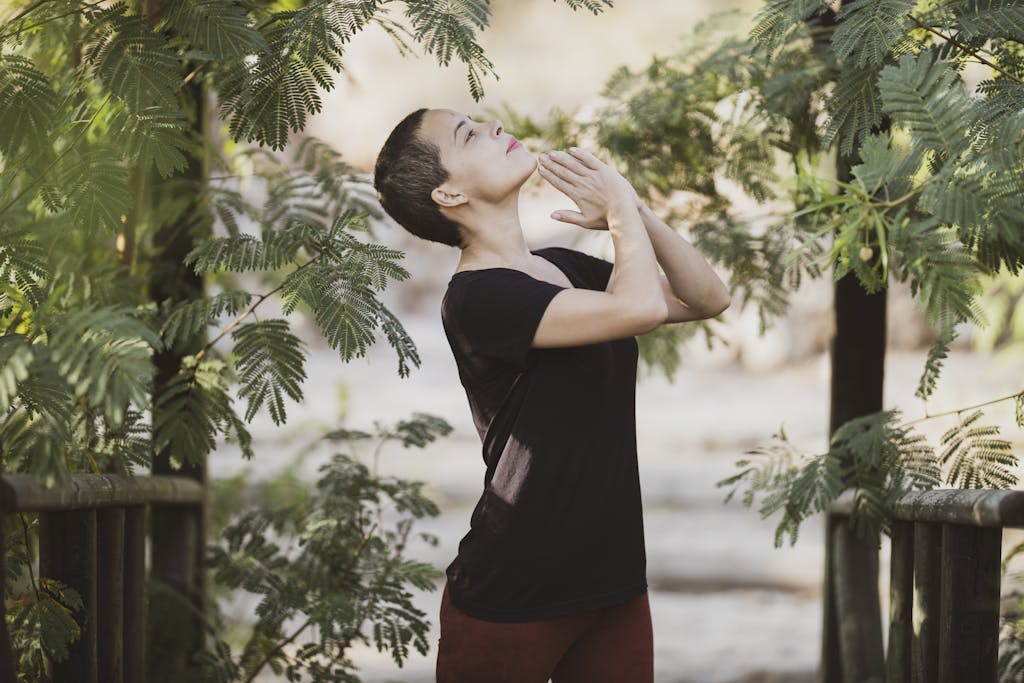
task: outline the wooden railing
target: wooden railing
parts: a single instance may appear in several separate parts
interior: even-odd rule
[[[201,578],[195,576],[193,559],[201,542],[203,489],[197,481],[179,476],[129,476],[74,474],[69,485],[45,490],[31,476],[7,475],[0,477],[0,513],[39,512],[39,576],[58,580],[81,593],[85,612],[74,615],[81,628],[80,638],[69,647],[69,658],[54,665],[51,683],[138,683],[146,680],[146,637],[145,592],[146,510],[151,505],[163,509],[161,534],[169,532],[179,560],[153,568],[159,578],[178,590],[201,590]],[[14,657],[4,628],[0,656],[0,680],[4,683],[14,683]],[[4,576],[0,551],[0,582]]]
[[[885,665],[887,683],[996,683],[997,679],[1002,528],[1024,526],[1024,491],[970,490],[955,489],[913,493],[902,498],[895,507],[891,538],[889,634]],[[832,524],[847,525],[856,494],[847,490],[831,508]],[[842,641],[845,634],[823,634]]]

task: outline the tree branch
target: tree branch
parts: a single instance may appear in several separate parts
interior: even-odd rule
[[[1024,393],[1024,389],[1009,395],[956,409],[928,415],[905,423],[901,426],[909,426],[923,422],[928,420],[951,415],[957,415],[966,411],[972,410],[1016,398]]]
[[[953,36],[947,36],[935,29],[923,23],[919,19],[908,13],[904,15],[919,27],[955,45],[965,52],[971,55],[981,63],[986,65],[993,69],[1005,77],[1018,83],[1024,85],[1024,81],[983,57],[978,51],[973,50]]]
[[[29,26],[24,26],[6,34],[0,34],[0,43],[17,36],[25,31],[37,28],[47,23],[79,13],[84,9],[95,7],[108,1],[106,0],[96,0],[98,1],[79,6],[73,10],[60,14],[49,17]],[[4,23],[8,25],[12,24],[25,16],[30,12],[42,5],[54,0],[39,0],[10,20]]]
[[[284,647],[294,641],[312,622],[312,617],[308,617],[304,623],[294,632],[289,636],[276,643],[264,656],[258,664],[245,679],[243,683],[252,683],[255,679],[257,675],[276,653]],[[353,556],[353,562],[357,561],[366,545],[373,534],[378,525],[376,520],[363,537]]]
[[[233,321],[222,330],[196,354],[195,360],[198,361],[212,348],[215,343],[225,336],[234,328],[240,324],[261,303],[281,289],[284,285],[284,280],[280,285],[262,295]],[[316,262],[320,259],[320,254],[293,270],[292,274]]]

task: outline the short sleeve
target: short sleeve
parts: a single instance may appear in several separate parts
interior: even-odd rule
[[[611,274],[613,266],[612,262],[572,248],[558,246],[554,246],[539,250],[556,258],[560,264],[571,267],[586,288],[601,291],[606,290]]]
[[[590,288],[602,291],[606,290],[613,268],[613,263],[602,258],[596,257],[581,251],[573,250],[581,269],[585,274],[586,280]]]
[[[505,362],[519,369],[526,369],[528,362],[527,356],[540,321],[550,301],[565,288],[530,276],[514,269],[490,269],[477,273],[466,273],[456,282],[451,283],[442,303],[442,320],[450,337],[464,352]]]

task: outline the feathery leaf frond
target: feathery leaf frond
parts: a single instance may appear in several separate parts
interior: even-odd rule
[[[267,403],[272,418],[277,425],[286,422],[284,395],[297,402],[302,400],[301,384],[305,379],[303,342],[291,333],[289,324],[286,320],[272,319],[243,325],[235,330],[232,336],[235,341],[236,369],[241,386],[239,396],[248,400],[245,419],[250,422],[263,403]]]
[[[424,43],[426,51],[435,56],[441,65],[447,66],[454,55],[467,66],[467,77],[471,95],[477,101],[483,96],[482,78],[488,75],[494,75],[494,67],[477,41],[475,31],[486,27],[490,17],[490,0],[449,0],[444,3],[437,3],[430,0],[404,0],[406,7],[406,15],[411,22],[416,37]]]
[[[924,144],[937,151],[945,158],[955,158],[970,142],[964,131],[972,125],[972,109],[959,76],[947,63],[934,59],[931,52],[926,51],[918,55],[905,54],[901,57],[897,66],[890,65],[883,68],[878,78],[878,87],[882,100],[882,110],[890,114],[895,122],[910,129]]]
[[[888,56],[902,54],[910,51],[914,43],[909,34],[910,21],[907,16],[916,4],[915,0],[856,0],[844,5],[837,16],[837,25],[831,42],[837,55],[843,63],[856,67],[879,66]]]
[[[61,374],[73,389],[75,394],[86,396],[91,404],[100,408],[108,422],[117,427],[124,419],[130,403],[143,408],[149,404],[154,368],[151,358],[154,349],[161,348],[160,339],[145,324],[133,317],[128,309],[117,307],[98,307],[86,306],[65,316],[59,325],[55,326],[49,337],[49,348]]]
[[[256,53],[267,48],[267,44],[263,37],[252,25],[244,6],[221,0],[176,0],[169,4],[164,16],[177,34],[186,38],[191,45],[206,53],[214,60],[226,60]]]
[[[981,411],[975,411],[966,417],[956,426],[948,430],[941,438],[943,449],[940,458],[942,464],[949,467],[948,480],[950,485],[961,488],[1009,488],[1017,484],[1017,478],[1013,471],[1019,463],[1008,440],[996,438],[1000,430],[995,426],[975,426],[982,415]]]
[[[57,94],[48,78],[36,68],[29,59],[16,55],[0,55],[0,154],[10,157],[26,143],[31,149],[38,150],[48,147],[52,144],[52,131],[59,103]]]
[[[927,400],[932,394],[936,388],[942,365],[948,354],[950,344],[956,337],[956,331],[954,326],[948,324],[943,326],[938,336],[929,349],[924,370],[921,376],[915,395],[923,400]]]

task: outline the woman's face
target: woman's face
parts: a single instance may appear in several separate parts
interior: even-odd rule
[[[448,196],[463,196],[469,201],[477,200],[497,204],[519,189],[537,167],[537,160],[510,134],[504,130],[500,121],[478,122],[461,113],[446,109],[436,109],[425,112],[418,134],[439,147],[441,161],[450,177],[441,187]],[[435,192],[435,200],[444,205],[444,201]]]

